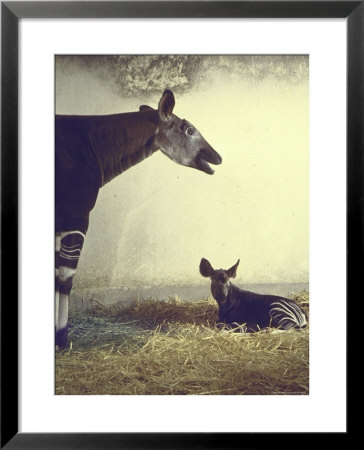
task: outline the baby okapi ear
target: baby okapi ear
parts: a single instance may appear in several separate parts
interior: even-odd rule
[[[155,110],[151,107],[147,105],[140,105],[139,110],[139,111],[143,112],[144,111],[151,111]]]
[[[236,276],[237,268],[240,262],[240,259],[239,259],[236,264],[226,271],[230,279],[231,278],[235,278]]]
[[[158,109],[159,116],[161,120],[161,121],[165,122],[169,120],[175,105],[175,100],[173,92],[170,90],[165,90],[163,93],[162,97],[159,102]]]
[[[208,260],[204,258],[202,258],[200,263],[200,267],[199,267],[201,275],[205,277],[209,277],[213,275],[214,270]]]

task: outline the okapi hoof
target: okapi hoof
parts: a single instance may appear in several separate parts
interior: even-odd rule
[[[58,349],[63,349],[67,347],[68,343],[68,326],[64,328],[56,331],[55,340],[55,344]]]

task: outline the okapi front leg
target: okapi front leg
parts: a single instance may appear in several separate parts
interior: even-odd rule
[[[55,307],[56,345],[62,348],[66,347],[68,334],[68,322],[69,300],[73,282],[73,278],[75,274],[84,240],[85,235],[79,231],[70,231],[56,234],[56,258]]]

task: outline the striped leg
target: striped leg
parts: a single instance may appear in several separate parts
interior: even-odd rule
[[[55,309],[56,346],[63,348],[67,346],[69,298],[73,283],[73,278],[75,274],[84,240],[85,236],[82,232],[76,230],[66,232],[56,233],[56,269],[55,274],[56,276]]]
[[[271,303],[269,313],[272,323],[273,324],[284,330],[295,328],[299,329],[307,326],[307,319],[305,314],[303,310],[295,303],[291,301],[284,299],[279,300]]]

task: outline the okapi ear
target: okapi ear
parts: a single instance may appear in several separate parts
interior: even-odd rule
[[[140,105],[139,110],[141,112],[146,111],[150,111],[153,110],[151,111],[155,110],[151,107],[147,105]]]
[[[162,97],[159,102],[158,109],[159,116],[161,120],[161,121],[165,122],[169,120],[175,105],[175,100],[173,92],[170,90],[165,90],[163,93]]]
[[[235,278],[236,276],[237,268],[240,262],[240,259],[239,259],[236,264],[226,271],[230,279],[231,278]]]
[[[202,258],[200,263],[200,267],[199,267],[201,275],[205,277],[209,277],[213,275],[214,270],[208,260],[204,258]]]

